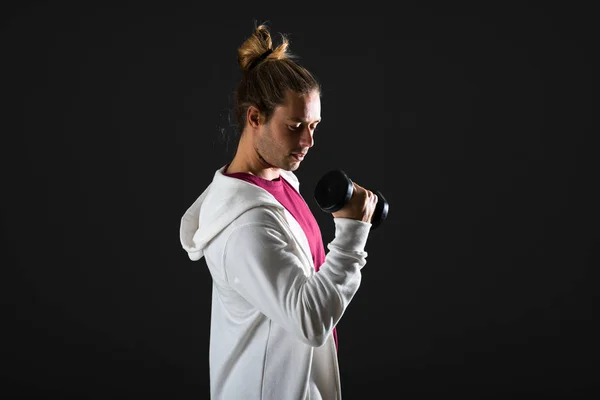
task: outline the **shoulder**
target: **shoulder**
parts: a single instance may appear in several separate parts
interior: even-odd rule
[[[276,228],[280,228],[282,224],[280,213],[275,207],[262,205],[260,206],[254,207],[244,212],[231,223],[233,229],[243,226],[251,225]]]

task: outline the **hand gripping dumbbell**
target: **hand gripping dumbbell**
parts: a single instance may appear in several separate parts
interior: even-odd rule
[[[338,211],[349,201],[352,196],[354,188],[353,183],[343,170],[332,170],[325,174],[317,183],[314,193],[314,197],[317,204],[323,211],[331,213]],[[387,217],[389,205],[383,195],[378,191],[372,191],[377,195],[378,199],[371,223],[372,223],[371,230],[376,229]]]

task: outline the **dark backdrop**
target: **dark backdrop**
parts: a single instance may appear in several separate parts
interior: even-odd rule
[[[257,22],[268,21],[277,41],[278,32],[289,34],[291,50],[323,82],[322,121],[315,146],[298,171],[302,193],[322,228],[324,244],[333,239],[333,219],[317,208],[311,192],[322,173],[339,167],[361,186],[381,190],[391,205],[387,221],[369,237],[361,287],[339,325],[341,375],[345,399],[414,399],[450,396],[477,398],[573,398],[595,389],[598,379],[598,313],[597,148],[592,146],[593,91],[594,15],[589,8],[543,6],[447,7],[350,8],[330,14],[299,4],[233,14],[234,4],[207,5],[164,2],[163,6],[114,7],[28,3],[3,11],[1,30],[2,118],[1,135],[2,321],[0,397],[82,399],[208,399],[208,346],[211,282],[205,262],[191,263],[179,243],[180,217],[211,180],[215,170],[231,159],[236,143],[222,139],[234,131],[228,122],[232,93],[239,78],[235,52]]]

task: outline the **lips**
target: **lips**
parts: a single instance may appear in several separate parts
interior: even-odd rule
[[[306,154],[307,153],[292,153],[292,156],[295,156],[293,157],[299,160],[302,160]]]

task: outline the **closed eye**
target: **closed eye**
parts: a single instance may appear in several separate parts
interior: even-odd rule
[[[288,128],[293,131],[297,131],[302,129],[303,125],[304,124],[300,124],[296,125],[288,125]],[[317,127],[317,123],[316,125],[315,123],[311,129],[313,132],[316,131]]]

